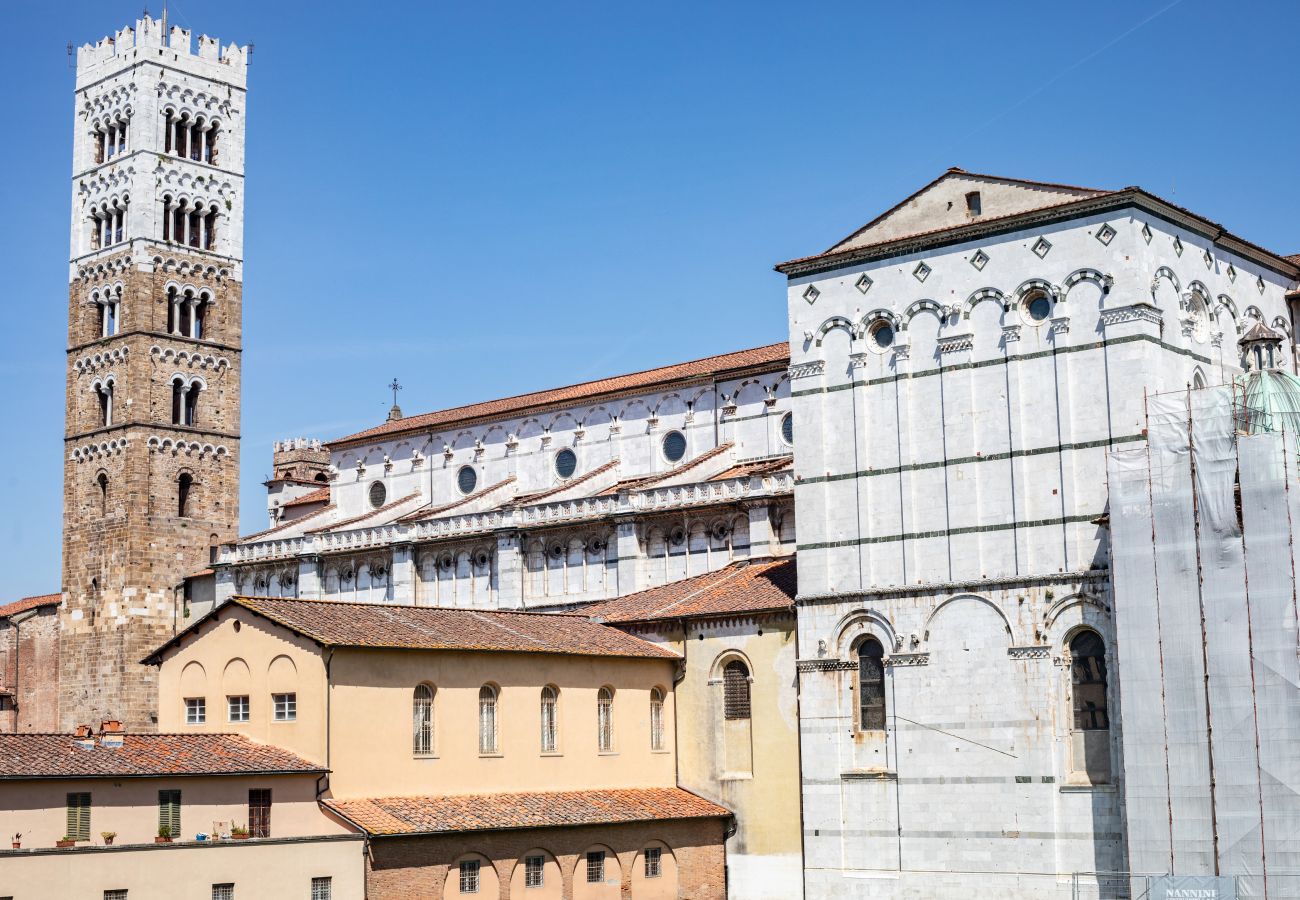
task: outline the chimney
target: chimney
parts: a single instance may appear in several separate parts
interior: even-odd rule
[[[120,733],[124,733],[124,728],[120,720],[107,719],[101,721],[101,733],[107,734],[112,733],[116,734]]]
[[[75,736],[78,739],[85,739],[93,736],[93,731],[89,725],[80,725],[76,727]]]

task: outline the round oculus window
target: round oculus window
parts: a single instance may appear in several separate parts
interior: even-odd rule
[[[469,494],[474,491],[477,483],[477,472],[469,465],[463,467],[458,471],[457,478],[458,489],[464,494]]]
[[[554,463],[556,473],[562,478],[566,479],[571,477],[575,473],[577,466],[577,457],[573,450],[566,448],[560,450],[555,457]]]
[[[879,321],[870,329],[870,336],[875,345],[881,349],[889,348],[893,343],[895,339],[895,332],[893,327],[888,321]]]
[[[1035,323],[1041,323],[1051,315],[1052,309],[1052,303],[1047,294],[1040,291],[1029,295],[1024,302],[1025,313],[1030,320]]]
[[[786,413],[781,420],[781,435],[786,444],[793,445],[793,426],[792,413]]]
[[[678,462],[685,456],[687,447],[685,436],[679,431],[672,431],[665,436],[662,443],[662,450],[665,458],[671,462]]]
[[[369,489],[369,501],[373,508],[377,508],[382,507],[386,500],[386,486],[381,482],[377,481],[372,483]]]

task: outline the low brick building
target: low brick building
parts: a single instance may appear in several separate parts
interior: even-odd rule
[[[61,601],[60,593],[24,598],[0,607],[0,732],[18,732],[55,731],[58,726],[59,642],[58,608]]]

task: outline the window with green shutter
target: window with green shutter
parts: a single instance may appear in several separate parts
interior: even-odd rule
[[[159,790],[158,794],[159,814],[158,826],[160,831],[164,827],[168,829],[168,836],[179,839],[181,826],[181,790]]]
[[[82,841],[90,841],[90,826],[91,794],[87,792],[67,793],[66,835],[73,840]]]

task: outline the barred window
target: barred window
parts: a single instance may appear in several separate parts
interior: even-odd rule
[[[276,693],[272,695],[275,721],[296,721],[296,693]]]
[[[1081,731],[1104,730],[1109,727],[1107,707],[1107,680],[1104,645],[1099,635],[1092,631],[1083,631],[1070,642],[1072,664],[1071,670],[1074,728]]]
[[[588,883],[602,883],[605,878],[605,851],[591,851],[586,854],[586,879]]]
[[[459,865],[459,890],[461,894],[478,893],[480,888],[480,860],[462,860]]]
[[[128,889],[108,889],[103,892],[103,900],[128,900]],[[5,900],[12,900],[12,898],[5,898]]]
[[[882,645],[874,638],[868,637],[858,646],[859,728],[864,731],[886,729],[886,711],[883,657],[884,653]]]
[[[484,754],[496,753],[498,749],[498,732],[497,709],[498,693],[492,685],[482,685],[479,694],[479,753]]]
[[[206,720],[206,705],[205,698],[185,698],[186,718],[186,724],[192,725],[205,724]]]
[[[270,827],[272,800],[272,789],[250,789],[249,793],[248,814],[248,828],[250,836],[256,838],[266,838],[271,836]]]
[[[311,900],[332,900],[332,877],[313,877],[311,888]]]
[[[544,873],[545,857],[540,855],[525,856],[525,888],[544,887]]]
[[[751,718],[750,673],[746,665],[741,660],[733,660],[724,666],[723,677],[724,699],[724,717],[729,720],[742,720]]]
[[[652,750],[659,751],[664,749],[664,692],[657,687],[651,690],[650,701],[650,720],[651,746]]]
[[[651,878],[660,877],[662,874],[661,848],[655,847],[647,847],[644,852],[644,872],[646,878]]]
[[[613,750],[612,722],[612,709],[613,691],[607,687],[603,687],[598,691],[597,702],[598,724],[598,749],[602,752],[608,752]]]
[[[549,685],[542,688],[540,702],[540,725],[541,731],[540,738],[541,752],[548,753],[558,752],[558,727],[557,710],[558,692],[554,687]]]
[[[234,883],[221,883],[212,885],[211,896],[212,900],[235,900]]]
[[[430,755],[433,751],[433,690],[428,684],[419,684],[414,688],[412,703],[412,746],[414,755]]]

